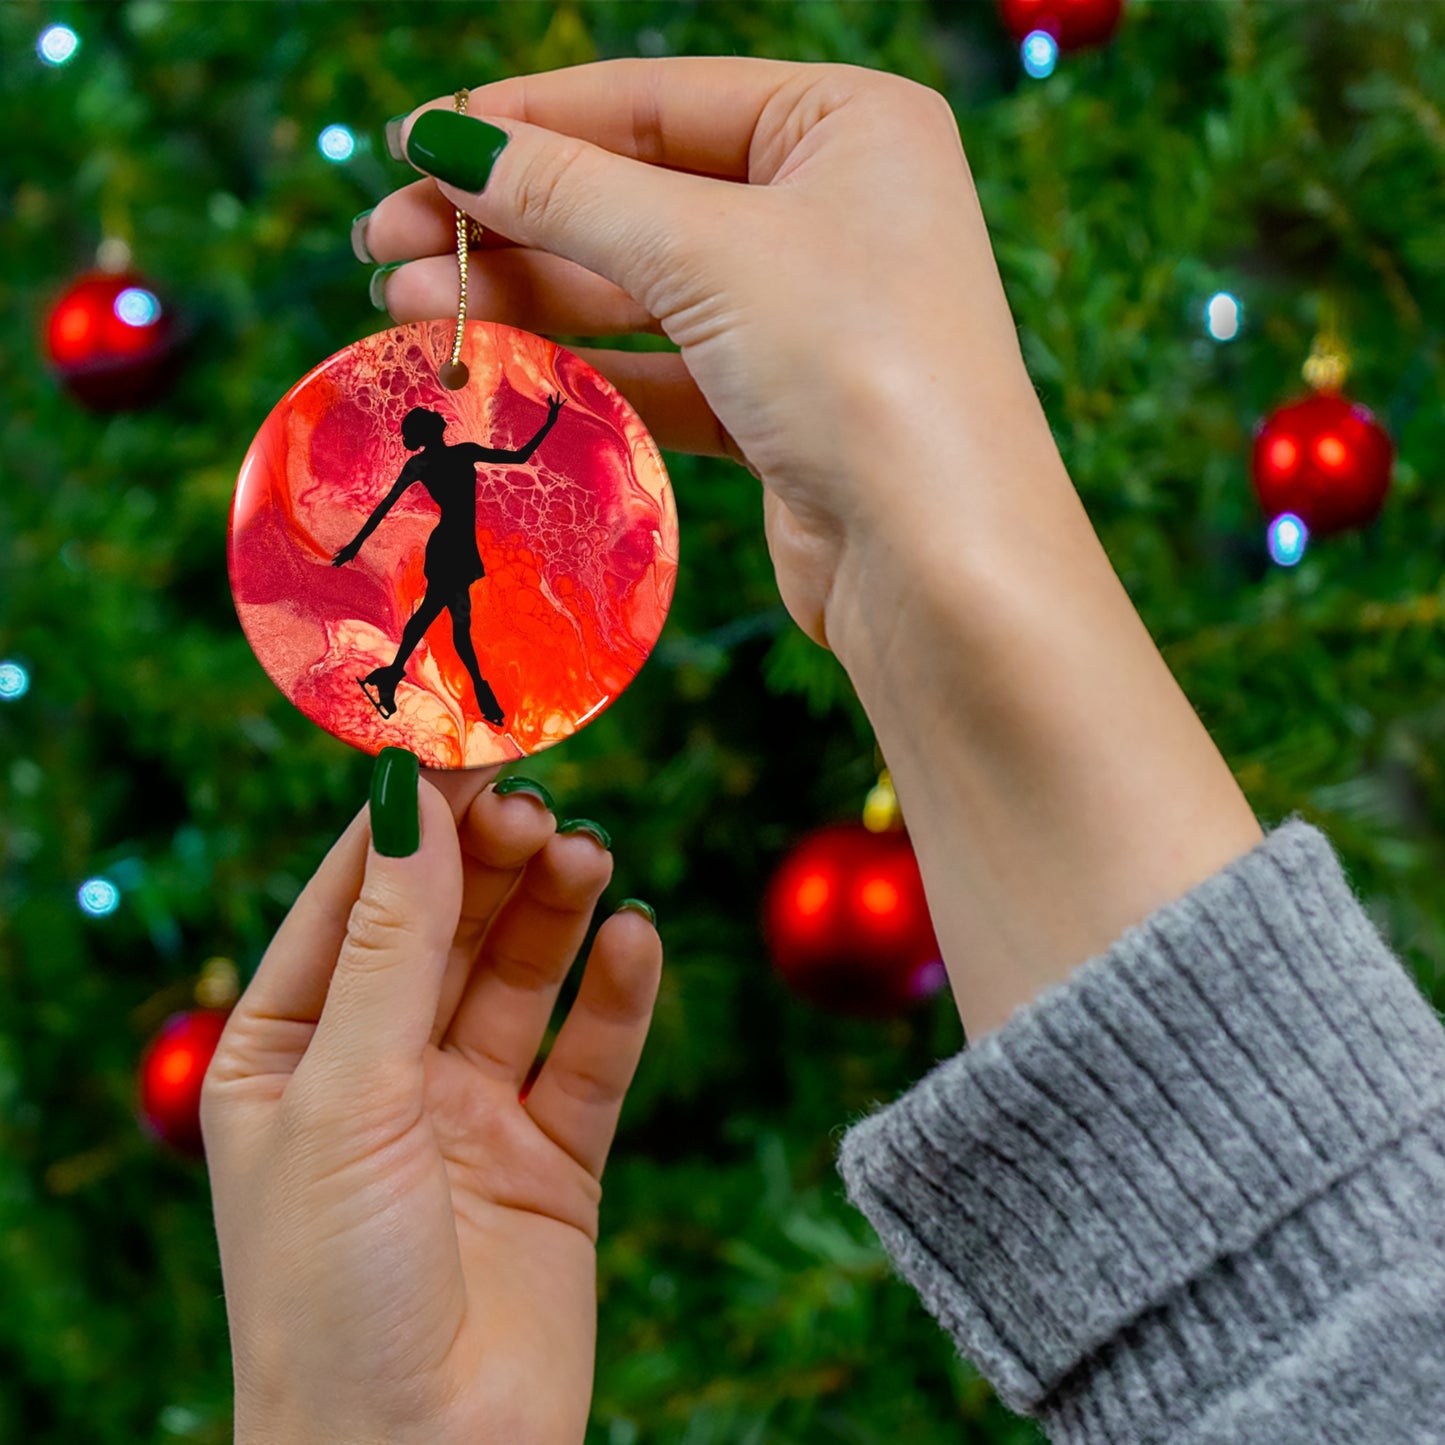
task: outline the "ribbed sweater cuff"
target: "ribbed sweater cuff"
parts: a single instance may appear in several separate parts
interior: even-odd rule
[[[1165,1396],[1198,1373],[1201,1332],[1221,1331],[1211,1348],[1231,1348],[1229,1318],[1259,1319],[1258,1299],[1299,1297],[1299,1272],[1328,1253],[1318,1231],[1344,1230],[1352,1259],[1376,1254],[1370,1234],[1399,1228],[1368,1191],[1372,1159],[1411,1133],[1432,1160],[1440,1153],[1420,1126],[1445,1105],[1445,1030],[1357,901],[1328,837],[1295,814],[1240,858],[1148,918],[987,1037],[938,1066],[903,1096],[847,1130],[837,1160],[850,1199],[873,1224],[899,1271],[1013,1409],[1080,1411],[1090,1369],[1139,1370],[1128,1341],[1148,1333],[1148,1368]],[[1305,1292],[1322,1309],[1329,1279]]]

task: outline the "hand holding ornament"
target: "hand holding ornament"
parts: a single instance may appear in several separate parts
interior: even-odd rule
[[[584,820],[557,825],[544,789],[516,778],[490,789],[476,772],[419,780],[414,756],[390,749],[377,762],[370,808],[354,818],[293,906],[223,1030],[202,1089],[201,1120],[223,1273],[235,1375],[236,1445],[468,1445],[487,1440],[579,1445],[589,1412],[596,1337],[596,1247],[601,1180],[624,1095],[640,1057],[660,979],[663,952],[648,907],[628,899],[597,931],[574,1002],[543,1064],[536,1062],[558,994],[613,871],[605,832]]]
[[[638,332],[669,336],[678,352],[580,351],[625,394],[663,448],[734,457],[762,481],[765,532],[783,602],[803,631],[840,657],[873,724],[915,846],[943,958],[969,1037],[978,1037],[1142,918],[1254,845],[1262,833],[1226,762],[1174,679],[1104,552],[1067,473],[1024,362],[953,111],[939,93],[900,77],[855,67],[732,57],[610,60],[476,87],[466,117],[441,98],[387,126],[391,149],[429,176],[381,200],[355,240],[371,259],[406,263],[387,273],[383,300],[397,320],[449,315],[458,297],[450,253],[456,206],[487,227],[490,244],[472,252],[472,298],[480,313],[535,329],[601,337]]]

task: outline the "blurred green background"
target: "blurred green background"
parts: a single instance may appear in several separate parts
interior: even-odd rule
[[[261,673],[236,623],[224,572],[225,526],[237,466],[258,424],[292,381],[351,340],[383,327],[346,240],[351,217],[414,174],[385,156],[381,124],[426,99],[510,74],[622,54],[733,53],[881,66],[940,88],[954,105],[1031,369],[1080,493],[1131,596],[1267,827],[1298,808],[1330,834],[1378,923],[1438,1003],[1445,992],[1445,714],[1442,342],[1445,290],[1445,6],[1417,4],[1132,3],[1114,42],[1030,81],[990,3],[176,3],[12,4],[0,6],[0,337],[0,655],[29,669],[29,693],[0,707],[0,1437],[40,1445],[229,1441],[231,1375],[205,1166],[170,1154],[135,1123],[138,1054],[212,954],[236,958],[245,980],[298,888],[365,796],[371,762],[304,721]],[[669,455],[683,531],[676,600],[658,649],[626,696],[571,741],[526,763],[568,814],[602,819],[614,836],[617,875],[603,906],[637,894],[655,903],[669,958],[656,1020],[605,1181],[598,1374],[590,1445],[1031,1441],[890,1269],[868,1225],[845,1201],[832,1159],[841,1128],[963,1045],[947,992],[909,1018],[870,1022],[833,1018],[792,997],[769,969],[756,918],[766,879],[791,844],[819,822],[856,815],[877,768],[871,733],[842,672],[781,610],[762,536],[758,483],[731,464]],[[1253,424],[1294,394],[1326,298],[1338,305],[1354,362],[1349,392],[1375,409],[1399,446],[1393,493],[1375,527],[1312,545],[1298,567],[1274,566],[1247,476]],[[180,383],[153,408],[105,417],[79,409],[46,370],[38,335],[47,307],[111,235],[196,328]],[[1205,336],[1204,303],[1221,288],[1243,299],[1245,329],[1226,345]],[[75,27],[81,48],[63,68],[39,63],[35,39],[56,21]],[[78,885],[96,874],[121,887],[119,909],[91,919],[75,906]],[[352,127],[358,151],[335,165],[316,146],[327,124]]]

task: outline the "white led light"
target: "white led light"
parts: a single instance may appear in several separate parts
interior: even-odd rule
[[[102,877],[88,879],[79,890],[77,895],[80,908],[90,916],[103,917],[113,913],[120,903],[120,892],[114,883]]]
[[[1029,76],[1040,79],[1045,78],[1053,73],[1058,59],[1059,49],[1056,39],[1048,32],[1043,30],[1035,30],[1026,37],[1021,46],[1021,56],[1023,67]]]
[[[37,41],[37,53],[46,64],[57,67],[65,64],[73,57],[79,47],[79,38],[71,28],[62,24],[55,24],[44,30]]]
[[[1272,559],[1280,566],[1294,566],[1302,559],[1308,539],[1308,530],[1303,520],[1293,513],[1285,512],[1273,519],[1268,529],[1268,547]]]
[[[1219,292],[1210,298],[1205,309],[1205,323],[1207,332],[1214,340],[1224,342],[1232,339],[1238,334],[1242,321],[1242,307],[1236,298],[1227,292]]]
[[[321,152],[328,160],[338,163],[343,162],[351,158],[356,148],[355,138],[350,129],[342,125],[328,125],[321,133],[318,139],[318,146]]]
[[[29,688],[30,680],[27,670],[19,663],[8,660],[0,663],[0,701],[13,701],[23,697]]]
[[[114,313],[123,323],[135,327],[149,326],[159,319],[161,312],[160,301],[151,291],[142,288],[130,287],[120,292],[114,303]]]

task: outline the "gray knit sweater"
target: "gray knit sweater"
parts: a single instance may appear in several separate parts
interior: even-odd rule
[[[1386,1445],[1445,1441],[1445,1029],[1355,898],[1329,838],[1294,814],[1249,852],[1118,938],[1110,949],[845,1133],[837,1162],[850,1198],[876,1229],[900,1274],[1012,1409],[1041,1416],[1052,1441]]]

